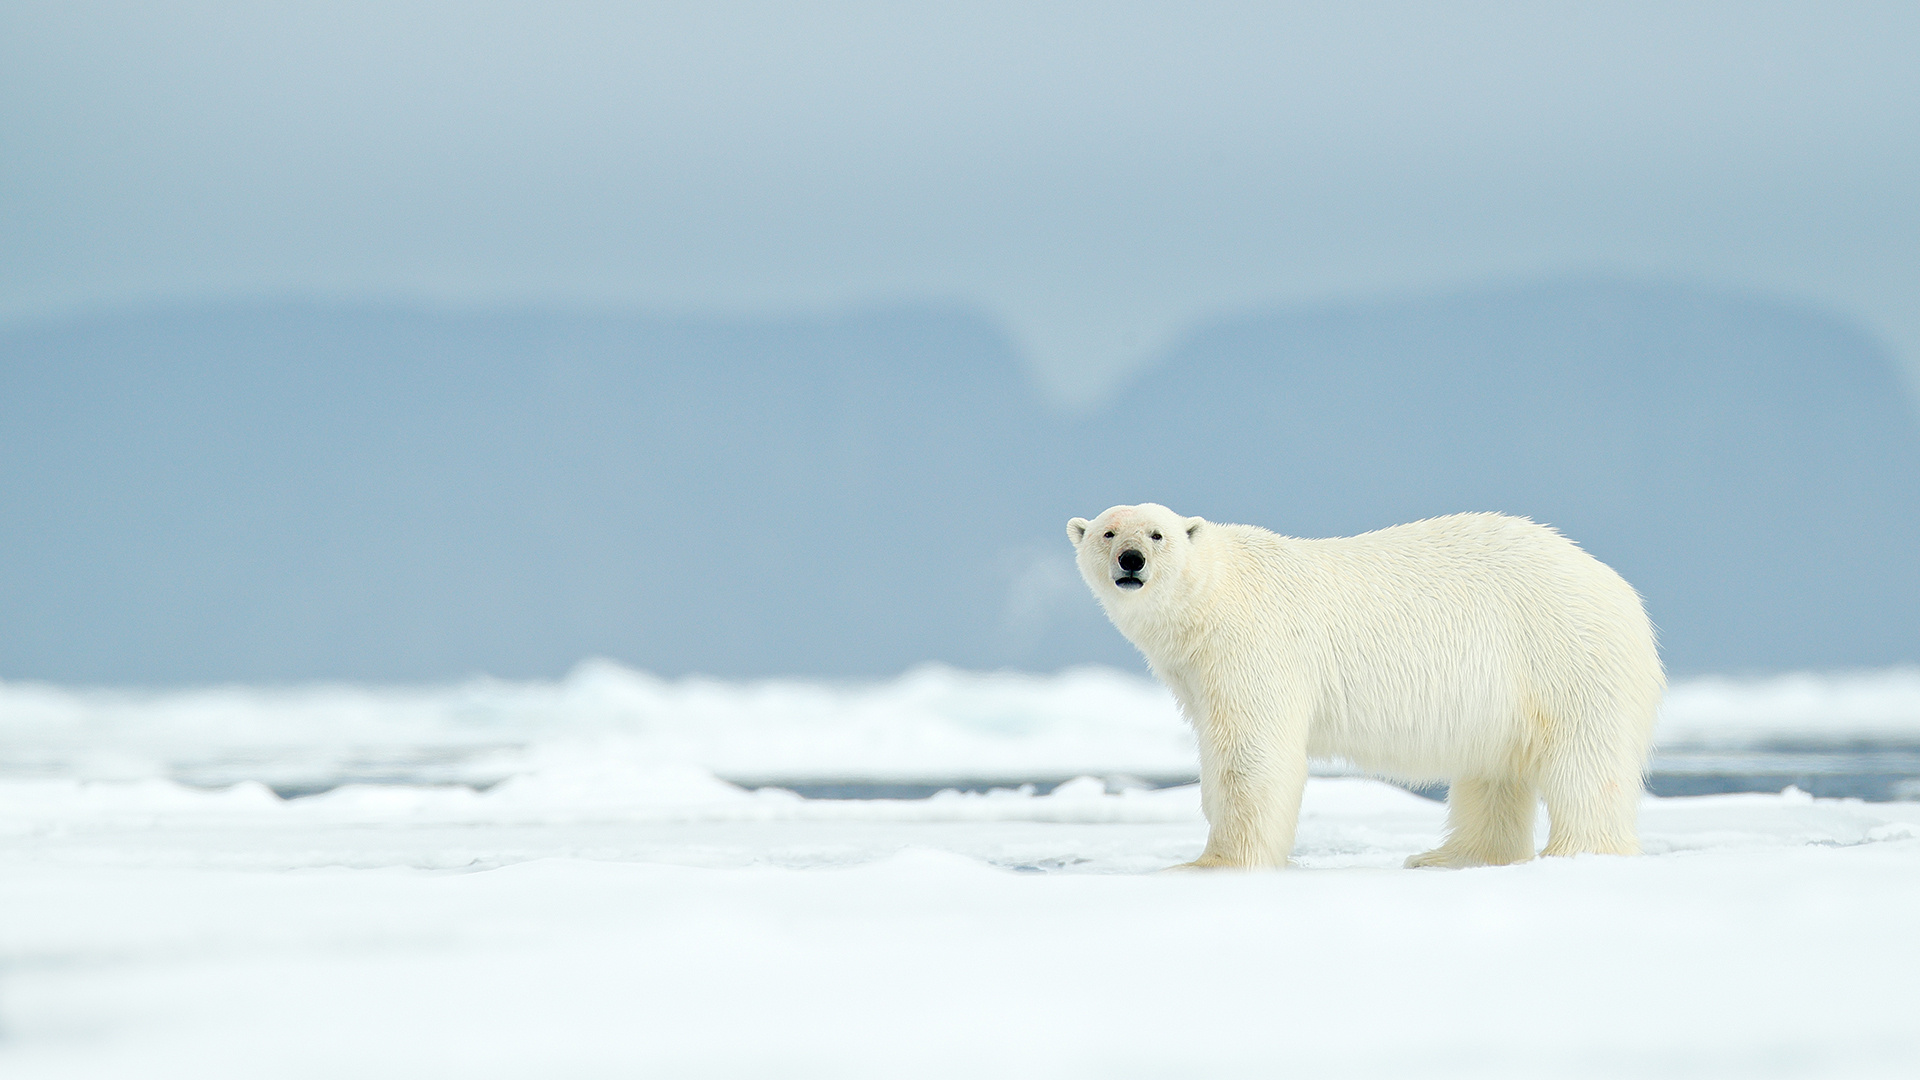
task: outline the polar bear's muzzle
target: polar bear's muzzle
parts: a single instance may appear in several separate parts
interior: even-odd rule
[[[1146,561],[1144,555],[1137,549],[1129,548],[1122,551],[1117,558],[1117,571],[1114,576],[1114,582],[1117,587],[1129,591],[1141,588],[1145,584],[1141,573],[1145,569]]]

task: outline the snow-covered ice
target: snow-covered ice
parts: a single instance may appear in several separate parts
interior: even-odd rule
[[[968,673],[931,664],[884,683],[668,681],[604,661],[588,661],[560,681],[516,682],[479,678],[441,687],[235,686],[163,692],[82,689],[0,682],[0,777],[170,778],[211,787],[251,779],[290,791],[317,790],[347,779],[487,784],[575,756],[690,763],[734,779],[943,780],[956,777],[1064,779],[1076,775],[1192,776],[1193,741],[1165,690],[1144,677],[1096,667],[1050,675]],[[1677,683],[1669,692],[1658,735],[1663,750],[1734,750],[1780,743],[1920,745],[1920,668],[1835,675],[1789,675],[1757,680],[1699,679]]]
[[[978,674],[929,665],[887,682],[854,684],[790,681],[731,683],[695,678],[671,681],[594,660],[554,683],[478,679],[442,687],[224,687],[172,692],[81,690],[30,684],[0,684],[0,775],[171,776],[191,782],[219,784],[249,778],[296,788],[345,776],[485,783],[518,774],[534,759],[609,754],[695,764],[729,777],[873,779],[1183,773],[1193,770],[1193,742],[1165,692],[1144,678],[1092,667],[1054,675]]]
[[[666,682],[596,664],[557,684],[476,683],[441,689],[221,689],[157,695],[0,685],[0,1077],[637,1076],[1907,1076],[1920,1072],[1920,803],[1815,799],[1796,792],[1645,801],[1642,859],[1586,857],[1462,872],[1399,871],[1399,860],[1437,840],[1444,807],[1373,780],[1323,776],[1310,783],[1294,873],[1148,874],[1198,853],[1205,834],[1194,787],[1145,790],[1107,777],[1190,771],[1190,744],[1157,689],[1117,672],[988,677],[934,669],[869,686]],[[1892,674],[1677,686],[1666,722],[1702,745],[1804,737],[1907,739],[1920,728],[1920,679]],[[722,776],[1067,775],[1089,773],[1044,795],[1011,791],[905,800],[815,801],[723,783]],[[267,785],[369,779],[286,801]]]

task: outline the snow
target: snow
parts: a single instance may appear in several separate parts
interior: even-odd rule
[[[1471,871],[1400,871],[1400,860],[1438,840],[1443,806],[1367,778],[1320,776],[1309,784],[1295,871],[1261,874],[1150,873],[1197,854],[1206,833],[1193,786],[1148,790],[1118,776],[1188,772],[1191,747],[1161,692],[1136,677],[1093,670],[1043,677],[922,670],[880,685],[671,683],[597,664],[556,683],[475,682],[447,688],[233,688],[155,694],[0,685],[0,1077],[779,1076],[1911,1076],[1920,1052],[1920,803],[1816,799],[1798,792],[1645,800],[1641,859],[1585,857]],[[1913,672],[1678,685],[1664,730],[1727,746],[1775,739],[1912,738],[1920,726]],[[823,801],[728,784],[717,777],[1073,775],[1049,794],[1010,790],[909,800]],[[282,800],[266,785],[355,781],[309,797]]]
[[[1920,667],[1888,670],[1829,674],[1796,673],[1756,679],[1702,678],[1679,682],[1670,689],[1664,704],[1659,740],[1667,746],[1739,747],[1769,742],[1830,743],[1883,741],[1920,743]]]
[[[556,683],[479,679],[444,687],[230,687],[168,692],[80,690],[29,684],[0,684],[0,711],[9,729],[0,742],[0,770],[100,777],[171,776],[213,784],[247,778],[296,784],[340,774],[486,782],[519,773],[532,758],[608,753],[698,764],[724,776],[855,779],[1187,773],[1192,769],[1193,744],[1168,694],[1142,677],[1091,667],[1054,675],[978,674],[929,665],[888,682],[860,684],[778,681],[738,684],[695,678],[671,681],[593,660]]]
[[[1167,692],[1144,677],[1099,667],[1053,674],[969,673],[929,664],[888,682],[842,684],[798,681],[731,683],[699,678],[665,680],[604,661],[588,661],[558,682],[479,679],[441,687],[236,686],[165,692],[112,691],[0,682],[0,776],[165,777],[215,787],[249,779],[292,789],[326,788],[344,779],[485,784],[576,759],[690,763],[729,779],[944,780],[958,777],[1064,779],[1077,775],[1193,776],[1194,745]],[[1741,748],[1780,742],[1920,744],[1920,668],[1872,672],[1682,681],[1670,690],[1658,734],[1662,749]]]

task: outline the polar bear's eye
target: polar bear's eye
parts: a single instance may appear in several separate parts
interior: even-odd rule
[[[1151,539],[1158,541],[1162,540],[1162,534],[1156,531],[1151,534]]]
[[[1113,538],[1115,534],[1113,531],[1107,531],[1104,535],[1105,538]]]

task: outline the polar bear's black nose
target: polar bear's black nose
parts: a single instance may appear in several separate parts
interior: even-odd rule
[[[1136,574],[1144,567],[1145,561],[1144,557],[1140,551],[1133,549],[1127,549],[1119,555],[1118,560],[1120,567],[1129,574]]]

